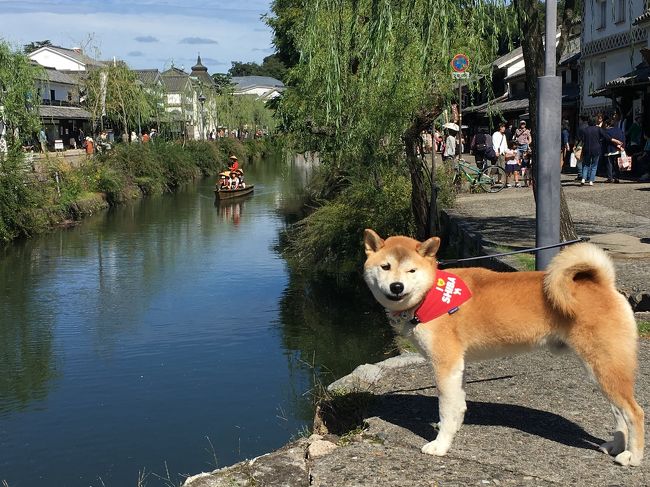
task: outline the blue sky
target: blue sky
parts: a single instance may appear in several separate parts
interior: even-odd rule
[[[119,58],[126,61],[132,68],[151,68],[166,69],[173,63],[188,69],[195,64],[198,52],[210,72],[225,72],[231,67],[231,61],[258,62],[273,52],[271,31],[259,17],[269,11],[270,0],[0,0],[0,37],[18,47],[33,41],[48,39],[54,44],[66,47],[85,46],[88,54],[98,54],[101,59]]]

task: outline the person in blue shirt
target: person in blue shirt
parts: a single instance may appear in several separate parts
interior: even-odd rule
[[[613,144],[619,148],[622,146],[623,142],[610,136],[605,129],[597,125],[597,121],[595,117],[590,117],[588,124],[580,133],[581,140],[583,144],[582,155],[583,160],[581,185],[587,184],[592,187],[595,179],[599,161],[601,156],[602,150],[601,139]]]
[[[620,172],[618,165],[618,159],[620,156],[620,148],[617,147],[610,141],[606,150],[606,170],[607,178],[606,183],[619,183]],[[621,127],[616,118],[612,118],[609,122],[606,131],[610,138],[618,140],[622,142],[621,146],[623,146],[625,141],[625,135]]]

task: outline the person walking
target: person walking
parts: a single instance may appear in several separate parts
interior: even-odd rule
[[[506,127],[505,123],[500,123],[497,131],[494,132],[492,136],[492,143],[497,159],[497,165],[505,171],[505,155],[508,149],[508,142],[505,133]]]
[[[532,142],[532,136],[530,130],[526,126],[526,121],[521,119],[519,126],[516,130],[514,135],[514,139],[517,145],[517,150],[519,153],[519,159],[523,159],[523,154],[528,151]]]
[[[488,160],[487,155],[488,148],[492,148],[492,138],[488,134],[486,128],[481,128],[477,134],[476,133],[472,139],[470,148],[475,157],[475,162],[478,168],[482,168],[486,166]]]
[[[618,159],[621,154],[621,148],[615,146],[610,142],[607,147],[606,160],[606,172],[607,178],[605,183],[619,183],[619,179],[620,173],[618,165]],[[614,116],[609,122],[606,130],[608,135],[613,139],[620,140],[623,147],[625,144],[625,135],[620,125]]]
[[[448,129],[448,134],[445,141],[445,145],[443,155],[443,161],[452,160],[456,155],[456,133],[454,130]]]
[[[48,152],[47,143],[48,143],[47,136],[43,128],[42,127],[39,131],[38,136],[38,140],[40,144],[41,150],[44,154]]]
[[[622,141],[611,137],[606,130],[597,125],[598,121],[595,117],[590,117],[588,124],[582,131],[580,135],[582,138],[582,173],[581,186],[587,184],[592,187],[595,179],[602,150],[601,141],[605,140],[620,148],[622,145]]]

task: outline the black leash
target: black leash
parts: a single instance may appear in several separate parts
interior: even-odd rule
[[[561,243],[544,246],[501,253],[468,258],[442,260],[438,261],[438,266],[445,266],[451,264],[494,258],[523,253],[532,253],[541,250],[555,248],[570,245],[588,240],[586,237],[573,240],[567,241]]]

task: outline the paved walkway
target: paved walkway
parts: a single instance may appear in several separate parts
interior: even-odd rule
[[[580,185],[574,180],[576,175],[562,175],[562,185],[578,235],[582,237],[590,237],[591,241],[606,249],[614,259],[618,275],[618,286],[628,297],[639,293],[650,296],[650,183],[623,181],[619,184],[605,184],[600,177],[593,187]],[[449,216],[463,222],[463,226],[466,231],[481,235],[484,246],[519,248],[533,247],[535,242],[535,202],[531,188],[507,188],[496,194],[479,193],[475,194],[464,193],[458,196],[455,207],[446,211]]]

